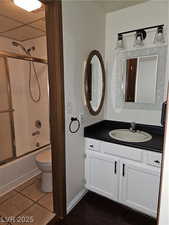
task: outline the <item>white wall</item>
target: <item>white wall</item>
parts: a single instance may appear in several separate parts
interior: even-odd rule
[[[106,17],[106,63],[107,85],[107,94],[105,112],[105,119],[131,122],[132,121],[148,124],[160,125],[161,111],[145,110],[135,110],[133,109],[129,110],[121,108],[120,110],[115,107],[115,99],[116,75],[113,69],[113,50],[115,47],[117,38],[117,34],[120,32],[131,30],[154,25],[163,24],[168,25],[168,5],[167,1],[150,1],[145,3],[144,3],[117,11],[116,12],[108,13]],[[126,47],[131,49],[133,48],[134,38],[134,34],[125,37]],[[153,40],[155,32],[148,32],[148,36],[145,41],[145,46],[149,46],[152,45]]]
[[[103,112],[101,112],[99,116],[94,117],[89,114],[86,108],[83,103],[83,99],[82,88],[84,80],[84,64],[87,57],[91,50],[98,49],[104,55],[104,46],[105,24],[105,17],[102,9],[95,4],[90,2],[83,2],[79,3],[75,1],[76,2],[63,2],[63,33],[64,55],[64,63],[65,85],[66,128],[66,167],[67,201],[67,205],[84,187],[84,149],[83,126],[103,118]],[[79,117],[80,113],[84,115],[84,122],[80,130],[77,134],[71,134],[68,129],[69,124],[71,116]]]

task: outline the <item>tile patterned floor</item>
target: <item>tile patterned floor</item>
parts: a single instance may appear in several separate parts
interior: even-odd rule
[[[53,210],[53,202],[52,193],[45,193],[41,191],[40,186],[40,176],[38,176],[34,178],[21,185],[14,190],[0,197],[0,225],[22,225],[26,224],[33,225],[45,225],[54,217]],[[12,216],[16,218],[21,221],[16,222],[12,221],[8,223],[4,221],[5,217],[9,217],[13,220]],[[27,221],[22,221],[25,219]]]

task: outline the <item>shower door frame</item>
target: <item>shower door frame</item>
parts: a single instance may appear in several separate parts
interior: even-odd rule
[[[16,153],[15,138],[14,121],[13,113],[14,111],[12,101],[11,82],[10,84],[9,68],[8,63],[6,55],[2,54],[2,52],[0,52],[0,57],[4,59],[5,68],[6,72],[6,76],[7,82],[8,88],[7,86],[8,92],[7,90],[8,94],[9,108],[8,110],[2,110],[1,109],[0,114],[3,113],[8,113],[9,115],[10,124],[11,132],[12,149],[12,152],[13,156],[4,160],[0,161],[0,165],[6,164],[7,163],[15,159],[16,159]]]
[[[7,79],[8,87],[8,99],[10,106],[10,107],[8,110],[4,110],[0,111],[0,115],[2,113],[9,113],[10,122],[11,130],[12,148],[13,156],[9,158],[2,161],[0,161],[0,165],[2,165],[10,162],[17,159],[21,158],[42,148],[48,146],[48,145],[43,146],[37,149],[35,149],[19,156],[17,156],[16,145],[15,132],[14,121],[14,117],[13,113],[15,110],[13,106],[12,99],[12,95],[10,77],[9,73],[10,74],[8,62],[8,58],[11,58],[30,62],[34,62],[48,65],[48,61],[46,59],[30,56],[24,55],[6,51],[0,51],[0,57],[4,59],[5,66]]]

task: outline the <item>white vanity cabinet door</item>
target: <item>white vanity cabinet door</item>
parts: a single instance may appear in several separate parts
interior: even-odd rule
[[[91,154],[87,154],[86,161],[86,188],[97,193],[114,200],[118,200],[119,180],[119,161],[114,157],[107,157],[101,154],[95,153],[89,153]]]
[[[144,165],[133,163],[135,162],[122,161],[121,159],[121,166],[120,193],[120,202],[130,207],[143,212],[152,216],[156,217],[158,201],[159,190],[160,176],[160,169]]]

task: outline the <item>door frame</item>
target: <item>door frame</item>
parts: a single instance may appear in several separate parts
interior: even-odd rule
[[[52,166],[53,188],[53,202],[55,217],[49,224],[55,224],[56,221],[62,219],[66,216],[66,188],[65,149],[65,114],[64,91],[64,77],[63,42],[62,19],[62,4],[61,0],[39,0],[44,4],[45,8],[46,28],[47,46],[48,66],[49,88],[50,118],[50,132],[52,151]]]
[[[162,158],[161,176],[160,181],[159,199],[158,204],[158,212],[157,221],[157,225],[163,225],[164,221],[169,221],[169,218],[168,213],[166,213],[168,209],[166,206],[165,201],[167,201],[167,197],[166,199],[163,197],[169,193],[167,188],[168,180],[166,175],[169,167],[168,166],[168,162],[169,156],[168,152],[169,138],[169,81],[168,83],[167,98],[166,117],[164,133],[164,144]],[[169,55],[169,52],[168,53]]]
[[[50,128],[51,134],[52,156],[53,192],[54,210],[55,218],[49,222],[50,225],[55,224],[56,221],[62,219],[66,216],[66,172],[65,149],[65,114],[64,91],[64,70],[63,47],[63,42],[62,19],[62,0],[38,0],[45,4],[46,24],[47,50],[48,54],[48,74],[49,78],[50,106]],[[159,204],[157,215],[158,225],[159,221],[160,212],[162,184],[164,164],[164,159],[163,160],[160,179],[161,179],[161,183],[160,187]],[[164,153],[162,157],[164,158]],[[165,134],[166,137],[166,131]]]

